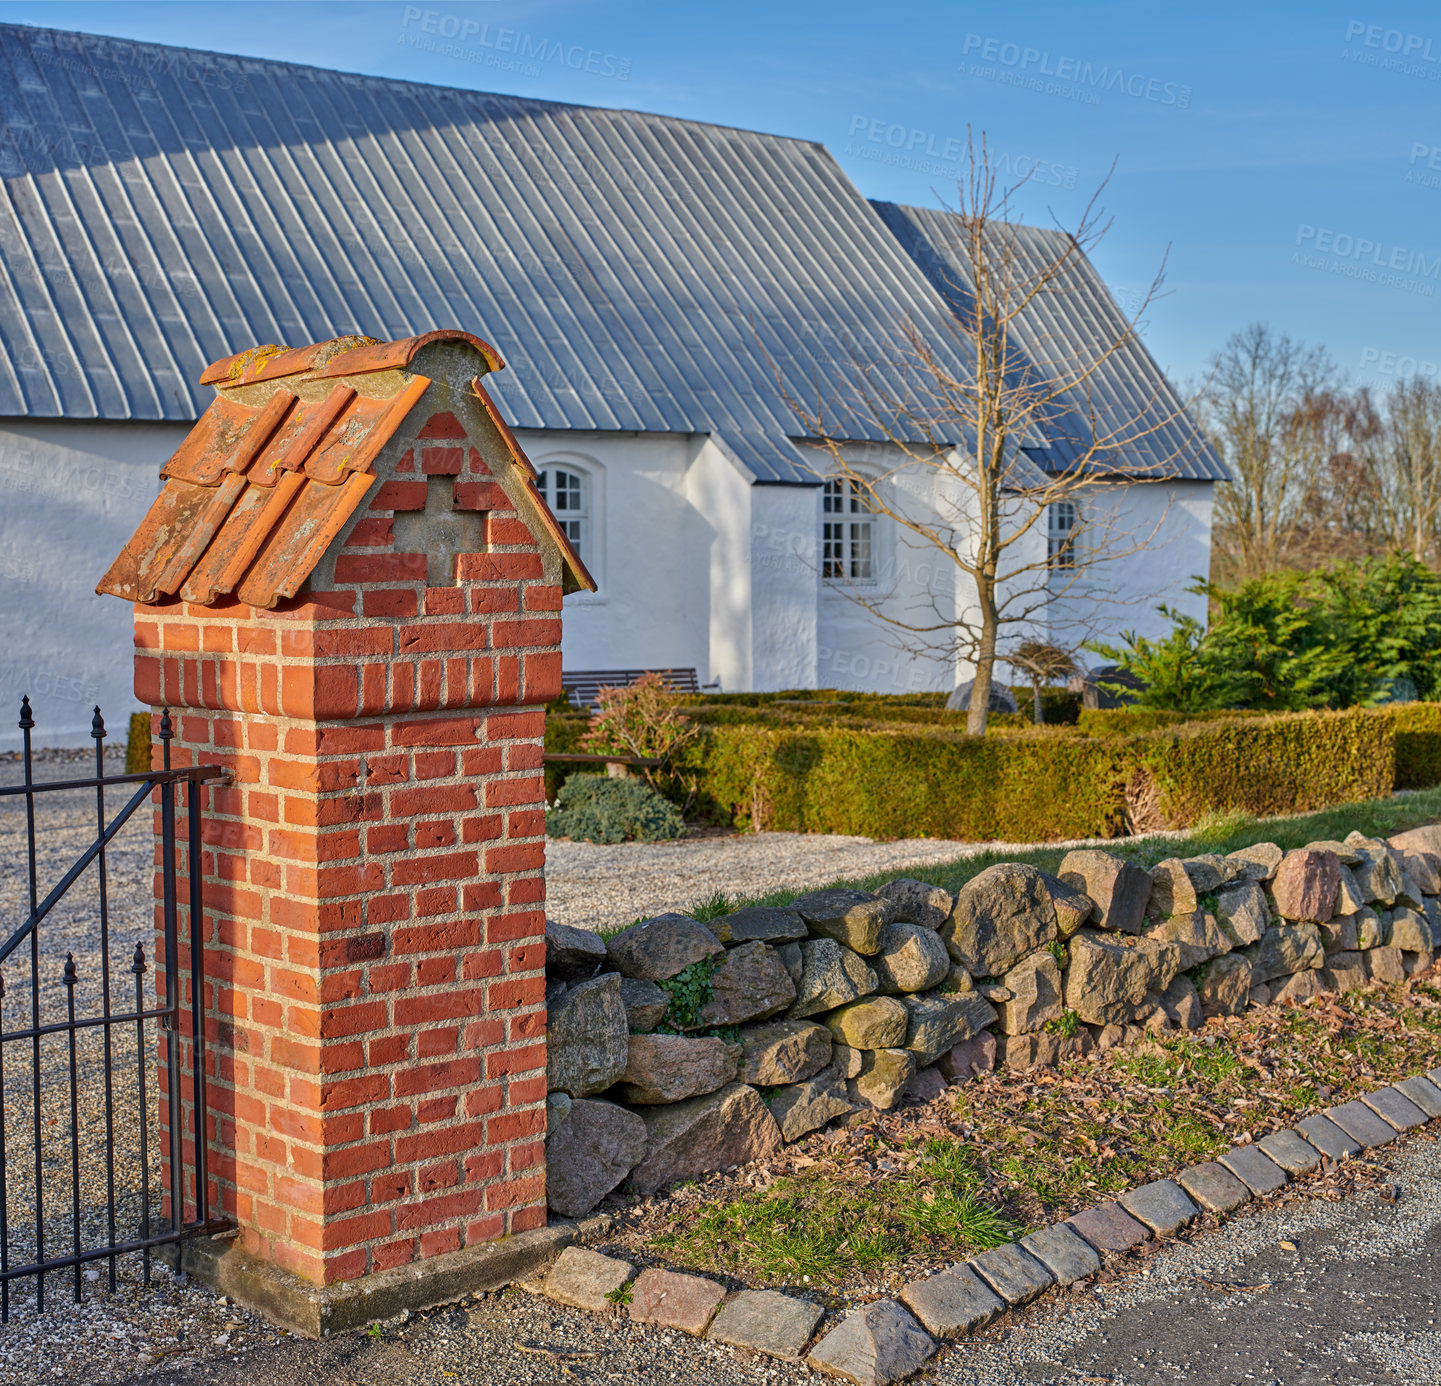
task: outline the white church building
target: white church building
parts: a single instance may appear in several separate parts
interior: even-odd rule
[[[855,362],[897,363],[906,322],[946,352],[954,340],[955,285],[966,280],[949,214],[867,202],[821,144],[659,116],[452,89],[35,28],[0,25],[0,570],[9,594],[1,620],[0,699],[34,698],[47,742],[81,742],[98,701],[114,727],[132,707],[129,608],[92,590],[158,491],[158,472],[209,400],[198,380],[208,363],[264,343],[298,346],[351,333],[385,339],[460,327],[496,345],[507,368],[487,381],[599,588],[565,600],[565,670],[684,669],[726,691],[819,687],[901,691],[952,688],[969,669],[902,653],[891,632],[846,594],[856,584],[895,600],[967,601],[944,557],[912,547],[884,518],[859,512],[804,435],[787,397],[812,402],[851,388]],[[1227,476],[1145,349],[1134,343],[1099,369],[1077,414],[1173,416],[1148,441],[1169,460],[1148,479],[1118,482],[1107,505],[1156,542],[1115,567],[1113,632],[1158,629],[1157,602],[1205,616],[1186,586],[1208,570],[1212,487]],[[1015,330],[1036,366],[1124,330],[1119,308],[1083,258],[1069,288]],[[1060,504],[1034,540],[1063,555],[1081,515]],[[892,446],[862,420],[851,439],[861,466]],[[1055,436],[1025,449],[1036,466],[1065,465],[1069,442]],[[1073,647],[1081,637],[1058,607],[1048,637]],[[1026,231],[1025,244],[1043,254],[1058,233]]]

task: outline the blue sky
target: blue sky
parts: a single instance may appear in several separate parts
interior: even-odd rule
[[[1167,294],[1148,314],[1147,342],[1179,380],[1194,379],[1229,333],[1256,318],[1329,349],[1354,381],[1378,384],[1441,363],[1441,16],[1435,5],[1225,4],[1185,7],[1127,4],[778,3],[646,3],[635,0],[319,3],[66,3],[0,0],[0,20],[118,35],[450,85],[646,110],[814,139],[826,145],[865,195],[926,205],[955,201],[956,141],[985,130],[995,156],[1018,171],[1035,170],[1020,202],[1027,220],[1070,225],[1115,162],[1102,203],[1115,222],[1095,259],[1124,304],[1147,285],[1169,247]]]

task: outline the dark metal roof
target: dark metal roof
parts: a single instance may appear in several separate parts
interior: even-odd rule
[[[948,307],[820,144],[640,113],[580,107],[34,28],[0,27],[0,416],[196,420],[208,401],[197,383],[207,362],[257,343],[311,343],[347,333],[397,339],[439,328],[466,328],[495,342],[511,368],[493,383],[515,428],[705,432],[718,435],[760,481],[812,482],[774,373],[807,402],[846,394],[857,360],[896,360],[902,318],[941,340]],[[852,437],[880,438],[859,421]]]
[[[1008,346],[1023,353],[1029,365],[1053,380],[1069,378],[1099,362],[1085,384],[1072,389],[1046,426],[1048,447],[1026,447],[1027,454],[1048,470],[1065,470],[1092,448],[1097,438],[1117,439],[1117,448],[1092,459],[1104,466],[1109,459],[1124,476],[1145,472],[1176,479],[1227,481],[1229,473],[1140,339],[1132,334],[1118,351],[1111,348],[1127,337],[1127,319],[1094,267],[1065,231],[1002,223],[994,227],[999,253],[1013,257],[1015,283],[1033,283],[1071,247],[1075,251],[1050,288],[1036,295],[1011,324]],[[955,213],[877,202],[873,205],[938,291],[960,312],[965,312],[973,292],[969,254],[960,219]]]

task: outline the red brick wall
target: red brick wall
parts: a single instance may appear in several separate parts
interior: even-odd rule
[[[313,1281],[328,1284],[544,1223],[543,702],[559,694],[560,576],[449,416],[439,416],[397,463],[402,479],[386,481],[334,550],[334,585],[272,613],[244,607],[136,607],[137,691],[143,701],[173,708],[172,764],[216,763],[233,771],[235,784],[204,791],[205,958],[212,1205],[238,1218],[246,1248]],[[392,552],[392,512],[424,506],[425,474],[457,475],[457,494],[490,511],[488,553],[462,560],[458,587],[426,587],[423,557]]]

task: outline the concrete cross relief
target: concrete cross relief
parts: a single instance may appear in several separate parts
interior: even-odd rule
[[[425,584],[429,587],[453,587],[458,585],[457,560],[460,555],[486,552],[486,523],[488,512],[458,508],[454,497],[455,477],[434,474],[428,478],[425,509],[395,513],[393,522],[394,542],[397,553],[424,555],[427,563]]]

